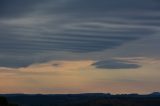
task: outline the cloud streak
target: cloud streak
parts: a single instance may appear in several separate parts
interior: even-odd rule
[[[103,61],[99,61],[93,64],[91,64],[97,68],[106,69],[131,69],[140,68],[141,66],[139,64],[133,63],[129,61],[121,60],[107,60]]]

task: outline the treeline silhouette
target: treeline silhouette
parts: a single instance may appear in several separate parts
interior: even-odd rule
[[[129,95],[120,95],[102,94],[79,94],[55,95],[28,95],[22,94],[2,95],[5,96],[7,98],[10,103],[18,104],[20,106],[160,106],[160,94],[158,93],[152,93],[154,94],[146,95],[131,94]],[[3,105],[6,106],[17,106],[15,105]]]
[[[151,98],[153,99],[145,98],[146,99],[142,98],[108,98],[104,99],[101,99],[93,100],[83,103],[73,104],[69,104],[65,106],[160,106],[160,99],[154,98],[155,99]]]

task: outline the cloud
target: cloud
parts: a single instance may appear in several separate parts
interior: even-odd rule
[[[34,63],[39,63],[56,59],[62,60],[66,58],[70,57],[70,60],[75,59],[82,59],[84,54],[95,52],[102,52],[106,50],[116,49],[131,42],[134,42],[153,35],[158,32],[160,15],[159,14],[159,3],[155,0],[146,0],[142,2],[131,0],[121,0],[117,2],[116,0],[104,0],[100,1],[96,0],[56,0],[52,1],[48,0],[35,0],[34,2],[30,0],[17,0],[13,1],[3,0],[0,3],[0,61],[1,59],[0,66],[11,67],[21,67],[28,66]],[[77,55],[78,54],[80,58],[72,57],[73,54]],[[65,52],[69,52],[71,53],[65,56]],[[89,58],[92,60],[95,58]],[[45,55],[49,55],[48,57]]]
[[[63,74],[68,73],[73,71],[73,73],[77,71],[80,71],[85,70],[90,68],[91,64],[92,64],[95,62],[91,60],[78,60],[76,61],[53,61],[41,63],[29,65],[30,66],[22,67],[12,68],[0,67],[0,72],[3,73],[9,73],[24,74],[31,74],[31,75],[35,73],[36,74],[49,74],[47,73],[52,74],[50,73],[54,74],[58,74],[56,73]]]
[[[22,0],[24,1],[20,0],[16,0],[12,1],[8,0],[1,0],[0,3],[0,18],[15,18],[20,17],[26,14],[31,12],[32,10],[33,12],[36,5],[37,4],[42,3],[43,0],[33,0],[35,1],[29,0]]]
[[[141,67],[141,65],[134,63],[133,63],[129,61],[121,60],[116,60],[115,59],[111,60],[99,61],[93,64],[91,64],[97,68],[106,69],[133,69]]]
[[[137,57],[139,58],[118,58],[114,60],[121,61],[123,60],[124,63],[140,64],[143,67],[137,68],[133,68],[129,70],[133,70],[132,72],[127,70],[121,69],[121,71],[111,71],[113,70],[111,69],[97,68],[93,65],[96,61],[89,60],[65,61],[52,61],[39,64],[33,64],[27,67],[13,68],[5,68],[1,67],[0,70],[0,92],[5,93],[18,93],[16,92],[23,93],[55,93],[53,94],[62,93],[75,93],[94,92],[98,92],[125,93],[129,93],[133,92],[144,93],[154,91],[159,89],[160,87],[159,83],[160,71],[159,72],[160,66],[160,60],[156,59],[148,58]],[[54,64],[59,64],[59,66],[58,67]]]

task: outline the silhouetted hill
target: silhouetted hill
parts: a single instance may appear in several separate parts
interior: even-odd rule
[[[95,93],[87,94],[72,94],[54,95],[43,95],[39,94],[35,95],[15,94],[7,94],[2,96],[4,96],[10,101],[8,102],[19,104],[19,106],[160,106],[160,94],[158,97],[157,92],[154,96],[155,93],[147,95],[129,94],[113,95],[109,94]]]

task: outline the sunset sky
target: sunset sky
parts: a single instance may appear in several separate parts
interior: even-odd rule
[[[156,91],[160,91],[160,0],[0,0],[0,93],[24,93],[35,94],[39,93],[46,94],[93,93],[142,93],[148,93]]]

